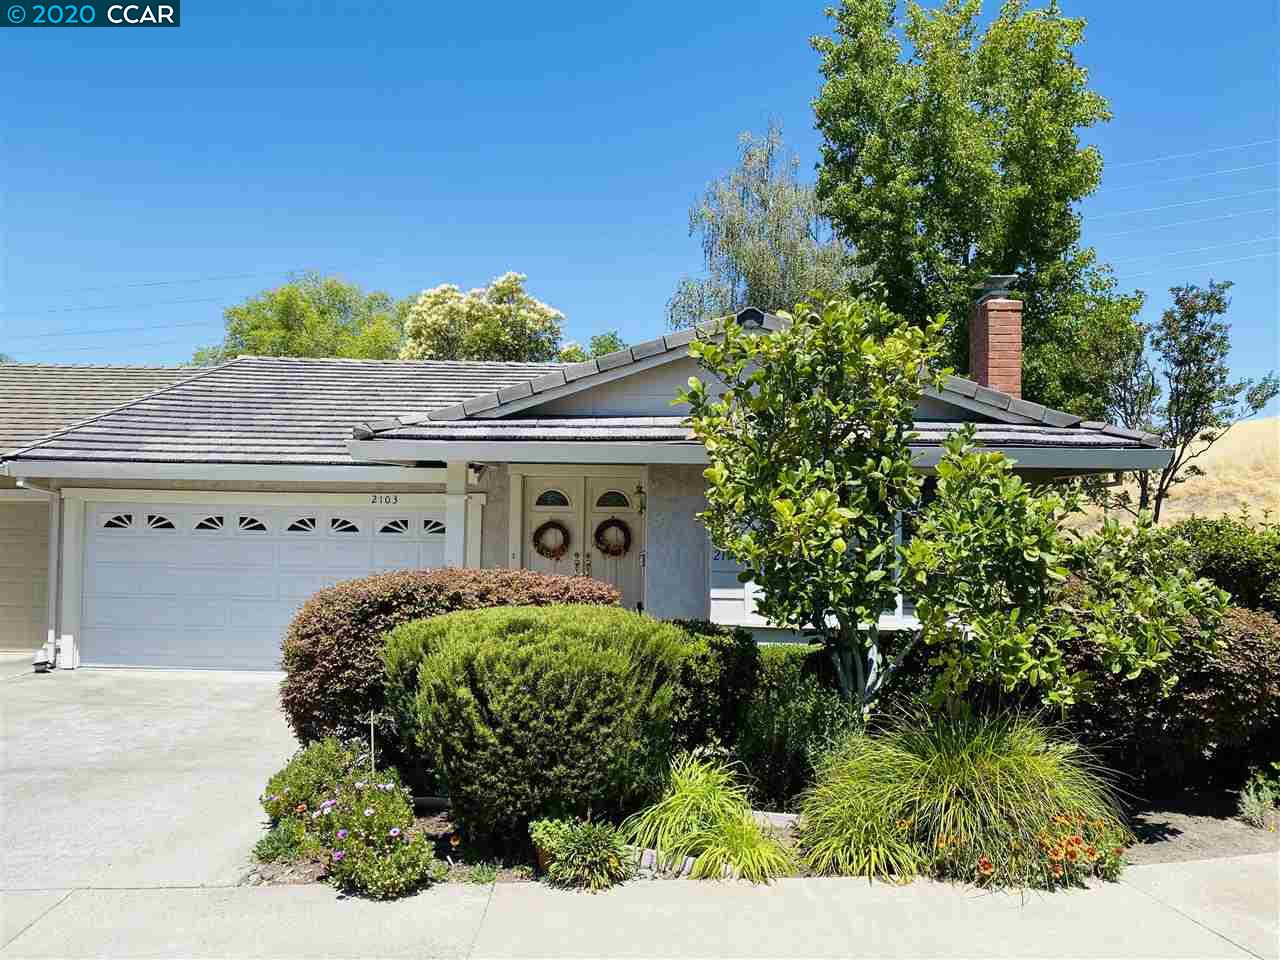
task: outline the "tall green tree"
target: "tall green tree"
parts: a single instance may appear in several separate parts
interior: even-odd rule
[[[365,293],[356,285],[331,276],[308,273],[224,310],[225,332],[222,344],[197,349],[193,361],[203,364],[217,363],[242,355],[304,357],[340,357],[362,359],[390,359],[396,357],[401,337],[402,316],[394,299],[384,292]]]
[[[1031,399],[1071,410],[1097,403],[1099,380],[1108,377],[1106,339],[1090,336],[1099,329],[1132,339],[1141,298],[1117,293],[1112,277],[1081,244],[1078,203],[1098,188],[1103,160],[1097,149],[1081,145],[1079,133],[1111,118],[1107,101],[1089,87],[1087,71],[1077,60],[1086,22],[1063,16],[1055,1],[1034,10],[1023,0],[1006,0],[985,30],[979,23],[981,0],[949,0],[934,9],[910,1],[899,16],[895,0],[844,0],[832,11],[834,35],[814,38],[825,82],[813,106],[823,142],[817,189],[822,208],[855,251],[855,262],[883,287],[890,308],[918,322],[940,315],[949,315],[950,358],[956,369],[967,369],[967,325],[976,286],[990,274],[1016,274],[1015,289],[1025,300],[1023,394]]]
[[[1107,416],[1127,428],[1158,434],[1162,445],[1174,451],[1169,464],[1160,471],[1135,471],[1138,495],[1136,503],[1126,490],[1104,499],[1108,504],[1137,513],[1150,510],[1158,523],[1163,505],[1176,485],[1206,472],[1194,461],[1208,451],[1235,423],[1261,413],[1280,392],[1280,382],[1273,371],[1258,380],[1232,379],[1229,367],[1230,325],[1224,318],[1230,306],[1230,282],[1209,282],[1207,289],[1191,284],[1170,288],[1172,302],[1152,328],[1143,327],[1141,341],[1120,354],[1120,374],[1108,395]]]
[[[445,284],[425,291],[414,300],[409,308],[405,325],[405,338],[400,353],[402,359],[520,361],[533,362],[557,360],[561,349],[563,313],[535,298],[525,290],[527,275],[509,272],[498,277],[485,287],[464,292],[454,284]]]
[[[738,167],[713,182],[689,210],[689,233],[700,237],[706,277],[683,277],[668,303],[668,322],[673,329],[733,313],[749,305],[766,310],[787,309],[816,291],[828,295],[847,291],[853,275],[849,251],[832,230],[829,222],[819,213],[813,185],[799,180],[799,159],[786,151],[780,127],[772,123],[762,139],[747,132],[740,137]]]

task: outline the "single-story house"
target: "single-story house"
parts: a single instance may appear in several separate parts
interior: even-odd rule
[[[47,533],[5,546],[29,566],[46,563],[49,587],[48,649],[59,667],[106,665],[271,669],[277,666],[281,634],[299,604],[323,585],[376,571],[441,565],[527,568],[556,573],[586,573],[617,585],[626,605],[663,617],[704,617],[768,631],[732,561],[714,550],[696,515],[703,507],[705,451],[670,401],[697,368],[687,351],[695,331],[680,331],[584,363],[388,362],[243,357],[200,371],[10,452],[0,471],[47,501]],[[1049,477],[1162,466],[1169,456],[1155,438],[1093,422],[1020,399],[1021,303],[995,292],[981,300],[972,319],[972,380],[952,377],[941,390],[927,389],[917,410],[916,463],[925,472],[937,464],[942,439],[960,423],[974,423],[980,444],[1007,454],[1029,475]],[[750,329],[777,329],[780,319],[749,308],[734,319]]]

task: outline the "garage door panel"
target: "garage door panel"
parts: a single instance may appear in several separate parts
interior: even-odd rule
[[[89,664],[278,669],[280,640],[298,608],[320,589],[378,571],[442,565],[444,548],[439,511],[408,512],[392,517],[356,508],[187,505],[91,504],[87,531],[82,662]]]

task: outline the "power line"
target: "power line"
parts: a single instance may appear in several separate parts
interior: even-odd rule
[[[1172,183],[1183,182],[1214,177],[1263,168],[1278,165],[1280,161],[1275,160],[1261,163],[1203,173],[1156,180],[1135,184],[1112,187],[1105,187],[1099,190],[1094,194],[1111,193],[1131,190]]]
[[[1148,208],[1141,208],[1107,214],[1089,215],[1092,220],[1106,219],[1138,214],[1153,212],[1182,207],[1230,200],[1263,194],[1277,192],[1280,188],[1273,187],[1224,196],[1171,203]]]
[[[1195,248],[1121,258],[1110,258],[1110,262],[1114,263],[1181,255],[1231,247],[1259,243],[1269,241],[1280,240],[1280,234],[1252,239],[1211,245]]]
[[[1092,239],[1105,239],[1131,235],[1162,229],[1205,223],[1230,219],[1242,216],[1264,213],[1277,213],[1276,208],[1261,208],[1211,217],[1144,226],[1139,228],[1100,235]]]
[[[1189,271],[1219,265],[1273,257],[1277,255],[1277,251],[1270,251],[1265,253],[1235,258],[1222,259],[1195,264],[1177,265],[1142,272],[1116,275],[1118,279],[1123,279],[1177,271]]]
[[[39,351],[43,353],[57,352],[56,353],[74,352],[99,351],[104,348],[100,345],[95,346],[84,346],[61,348],[54,350]],[[190,341],[186,339],[174,339],[176,340],[158,341],[150,341],[139,345],[148,348],[158,346],[166,346],[180,344],[190,345]]]
[[[138,304],[90,305],[79,305],[35,311],[0,311],[0,316],[32,316],[40,314],[49,314],[73,312],[125,309],[141,309],[155,306],[200,303],[222,302],[226,297],[212,297],[181,299]]]
[[[1124,168],[1162,161],[1200,156],[1280,142],[1280,138],[1271,138],[1262,140],[1190,152],[1154,157],[1142,160],[1131,161],[1109,165],[1112,169]]]
[[[206,320],[169,324],[120,327],[114,328],[103,328],[79,331],[62,331],[38,334],[26,334],[15,336],[5,336],[4,341],[44,339],[67,337],[87,336],[100,334],[134,332],[152,330],[159,330],[208,325],[212,321]]]
[[[284,275],[301,272],[297,270],[270,270],[205,276],[182,279],[152,281],[73,288],[58,294],[45,294],[54,296],[97,291],[175,285],[187,285],[231,279],[245,279],[254,277]]]

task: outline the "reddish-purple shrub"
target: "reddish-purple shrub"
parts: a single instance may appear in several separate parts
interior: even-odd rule
[[[281,686],[281,703],[289,723],[298,739],[305,744],[331,736],[343,739],[369,735],[369,713],[384,710],[382,647],[384,634],[398,624],[455,611],[502,606],[541,606],[553,604],[615,605],[620,593],[608,584],[585,577],[555,576],[520,570],[451,568],[387,573],[344,582],[319,591],[302,606],[290,624],[283,643],[283,665],[287,675]],[[384,718],[380,746],[389,746],[394,740]]]

